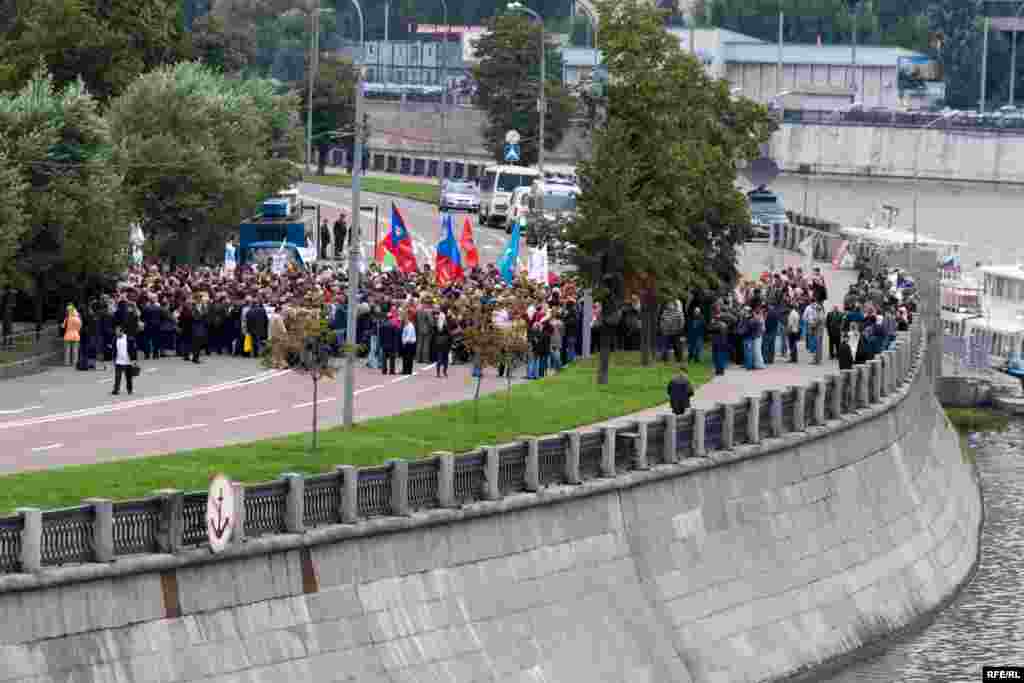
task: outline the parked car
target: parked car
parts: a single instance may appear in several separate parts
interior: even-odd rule
[[[477,212],[480,206],[479,190],[475,184],[471,182],[447,180],[440,191],[439,207],[441,211],[451,210]]]

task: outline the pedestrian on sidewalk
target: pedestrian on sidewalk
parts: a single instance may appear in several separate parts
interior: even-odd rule
[[[719,376],[723,375],[728,362],[730,351],[730,346],[729,329],[728,325],[721,316],[720,312],[716,310],[713,315],[710,328],[712,345],[713,362],[715,369],[715,374]]]
[[[380,333],[380,339],[382,358],[382,375],[395,375],[396,358],[401,349],[401,322],[396,308],[391,308],[387,319],[381,324]]]
[[[134,370],[131,359],[135,352],[135,341],[127,336],[123,328],[117,327],[115,333],[115,347],[114,356],[115,374],[114,387],[111,394],[116,395],[120,394],[121,378],[125,377],[127,393],[133,395],[133,374]]]
[[[68,304],[66,311],[66,316],[62,325],[64,332],[63,338],[65,350],[65,364],[72,367],[77,366],[79,351],[79,346],[81,338],[82,320],[77,310],[73,304]]]
[[[786,330],[790,352],[790,360],[793,364],[798,362],[798,346],[802,321],[796,306],[794,304],[790,309],[786,323]]]
[[[447,379],[451,344],[451,339],[450,332],[448,328],[446,313],[442,310],[436,314],[436,329],[433,336],[433,356],[436,369],[436,375],[439,379],[443,375]]]
[[[671,380],[667,387],[667,392],[669,397],[672,410],[675,415],[681,415],[689,409],[691,400],[695,392],[689,380],[685,367],[680,367],[680,374]]]
[[[417,331],[415,322],[416,318],[414,313],[410,312],[401,333],[402,375],[413,375],[413,370],[414,360],[417,350]]]

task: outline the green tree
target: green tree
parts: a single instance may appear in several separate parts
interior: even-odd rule
[[[527,165],[536,163],[538,155],[539,117],[537,104],[538,84],[540,80],[540,32],[535,23],[518,16],[500,16],[492,21],[489,33],[478,39],[477,46],[480,62],[476,69],[477,90],[477,104],[486,111],[487,119],[482,132],[486,146],[498,161],[503,159],[504,137],[509,130],[517,130],[522,137],[520,162]],[[575,101],[561,82],[562,65],[560,54],[553,46],[547,44],[545,93],[547,102],[544,145],[546,150],[553,150],[562,142],[576,106]]]
[[[313,92],[312,143],[318,155],[318,174],[324,175],[329,150],[341,140],[351,142],[354,131],[356,71],[351,61],[335,57],[323,57],[320,61]],[[304,127],[307,121],[308,99],[304,94],[299,97],[298,111]],[[308,93],[308,83],[296,82],[295,87],[299,93]]]
[[[582,189],[576,220],[568,227],[567,240],[577,246],[577,266],[602,306],[602,327],[618,325],[618,314],[628,294],[638,294],[648,311],[660,300],[696,289],[715,289],[735,278],[736,247],[744,239],[750,219],[745,197],[736,187],[736,161],[756,158],[776,125],[765,108],[745,98],[732,99],[727,82],[709,78],[701,64],[663,29],[663,13],[637,0],[601,0],[599,4],[601,44],[610,76],[606,94],[597,101],[591,123],[592,155],[577,166]],[[598,382],[607,383],[610,336],[602,333]]]
[[[243,26],[229,24],[222,18],[214,14],[207,14],[194,20],[190,36],[193,56],[210,65],[218,68],[226,73],[235,73],[244,71],[255,60],[257,47],[252,31]]]
[[[178,0],[139,0],[135,2],[88,2],[84,0],[14,0],[15,14],[0,44],[0,90],[17,90],[33,77],[40,59],[44,61],[58,89],[71,84],[81,77],[90,93],[103,102],[120,93],[140,74],[159,65],[177,61],[188,49],[180,24]]]
[[[121,271],[126,263],[130,220],[122,191],[122,178],[112,167],[109,127],[99,112],[99,105],[80,80],[59,90],[46,72],[41,69],[19,92],[0,96],[0,158],[4,158],[4,179],[0,185],[6,204],[11,193],[26,187],[25,202],[14,199],[5,209],[4,246],[16,242],[14,259],[1,259],[0,276],[6,287],[19,289],[35,296],[37,319],[41,320],[43,298],[50,292],[59,291],[80,302],[98,282]]]
[[[139,78],[126,92],[112,103],[109,111],[116,158],[125,175],[126,190],[145,234],[153,240],[156,252],[167,259],[195,263],[204,255],[220,254],[225,239],[234,233],[240,220],[253,213],[259,200],[296,180],[300,173],[293,163],[298,157],[300,136],[293,120],[298,105],[293,95],[281,95],[273,83],[259,79],[233,79],[199,62],[188,62],[161,68]]]

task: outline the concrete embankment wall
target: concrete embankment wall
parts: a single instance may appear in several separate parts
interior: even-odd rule
[[[919,174],[921,178],[1012,183],[1024,183],[1024,135],[996,130],[956,130],[901,128],[786,124],[772,136],[771,155],[785,171],[798,172],[802,169],[813,173],[912,178]]]
[[[125,564],[124,576],[100,566],[95,581],[68,583],[60,570],[46,570],[13,592],[0,593],[0,682],[56,681],[253,681],[599,681],[664,683],[769,680],[811,667],[912,622],[951,595],[972,571],[977,555],[981,507],[976,470],[962,459],[958,439],[934,400],[931,367],[923,347],[912,382],[867,408],[817,427],[684,462],[470,506],[360,523],[345,540],[329,542],[331,531],[254,539],[235,557],[213,558],[199,551]]]

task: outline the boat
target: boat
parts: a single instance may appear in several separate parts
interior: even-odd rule
[[[983,354],[1000,360],[984,364],[990,367],[998,367],[1016,377],[1024,377],[1024,366],[1021,362],[1021,356],[1024,351],[1024,264],[998,265],[981,265],[971,274],[943,271],[943,277],[940,281],[942,300],[941,315],[945,333],[973,341],[981,347]]]

